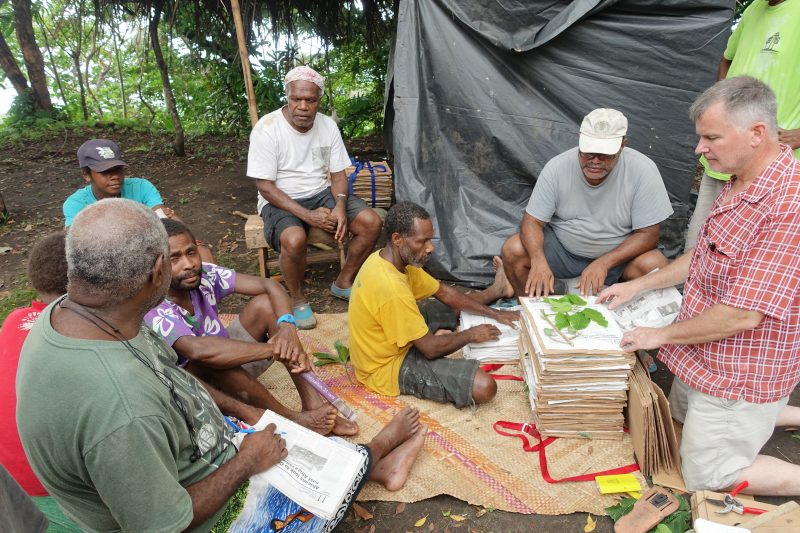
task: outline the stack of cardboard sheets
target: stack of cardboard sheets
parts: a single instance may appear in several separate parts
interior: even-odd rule
[[[624,420],[623,411],[626,404],[630,373],[636,362],[636,354],[619,349],[622,332],[605,306],[594,303],[594,298],[589,297],[586,308],[597,310],[606,320],[608,325],[602,326],[592,321],[589,326],[576,332],[555,328],[554,314],[547,302],[531,298],[521,298],[521,329],[520,342],[521,366],[528,387],[534,422],[542,435],[547,436],[611,439],[622,437]]]
[[[641,363],[637,363],[631,376],[628,409],[628,424],[636,457],[643,473],[649,476],[659,473],[680,473],[680,458],[678,440],[672,420],[668,401],[662,390],[651,380]]]
[[[391,169],[386,161],[369,161],[364,163],[359,170],[353,183],[353,193],[357,196],[365,201],[371,207],[376,207],[387,209],[392,205],[393,195],[393,177]],[[352,165],[345,170],[348,180],[357,169]],[[373,204],[373,178],[375,191]]]

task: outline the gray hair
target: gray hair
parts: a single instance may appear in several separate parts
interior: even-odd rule
[[[777,107],[775,94],[768,85],[750,76],[738,76],[719,81],[702,93],[690,107],[689,112],[691,118],[695,123],[713,104],[722,103],[729,120],[742,128],[748,128],[759,121],[767,125],[768,134],[773,135],[777,134]]]
[[[67,233],[66,248],[69,286],[76,284],[108,305],[113,305],[133,296],[144,286],[159,255],[169,258],[168,238],[164,226],[152,211],[141,204],[127,199],[111,198],[101,200],[83,209],[74,220]]]

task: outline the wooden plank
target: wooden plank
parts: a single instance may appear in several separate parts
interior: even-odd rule
[[[740,525],[754,533],[776,533],[782,531],[787,532],[795,532],[800,530],[800,506],[796,501],[791,501],[783,504],[773,510],[746,521]]]
[[[332,250],[309,252],[307,255],[307,264],[313,264],[338,261],[339,257],[339,249],[332,249]],[[273,259],[269,259],[266,264],[267,269],[278,268],[278,259],[276,255]]]

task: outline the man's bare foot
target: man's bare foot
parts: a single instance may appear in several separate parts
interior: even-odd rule
[[[350,421],[346,419],[341,416],[336,416],[336,418],[332,430],[332,434],[339,436],[352,436],[358,434],[360,429],[358,425],[355,421]]]
[[[513,287],[505,275],[503,263],[502,259],[498,256],[494,256],[492,260],[493,268],[496,273],[494,282],[490,288],[496,290],[499,295],[498,298],[509,298],[513,297],[514,293]]]
[[[327,435],[333,430],[336,420],[338,411],[331,405],[327,404],[316,408],[299,412],[292,413],[288,418],[302,426],[312,430],[323,435]]]
[[[418,408],[406,407],[392,418],[392,419],[372,440],[368,445],[372,452],[373,458],[376,464],[394,449],[412,437],[420,427]]]
[[[404,486],[412,467],[424,444],[428,428],[424,425],[420,425],[415,434],[405,441],[376,463],[370,474],[370,479],[379,482],[389,491],[398,491]]]

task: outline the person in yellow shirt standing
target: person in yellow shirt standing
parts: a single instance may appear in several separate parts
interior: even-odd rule
[[[389,396],[408,394],[442,403],[453,403],[458,407],[487,402],[496,395],[496,384],[491,376],[478,368],[476,360],[458,360],[445,357],[469,343],[488,341],[499,338],[500,330],[492,325],[485,324],[454,333],[459,312],[463,310],[489,317],[501,323],[511,325],[519,318],[517,312],[497,310],[486,305],[502,297],[511,295],[512,291],[500,264],[494,284],[484,291],[466,295],[436,280],[422,269],[433,253],[433,226],[429,214],[419,205],[407,202],[397,204],[390,209],[383,225],[388,239],[386,247],[371,254],[364,263],[355,280],[349,305],[350,354],[358,381],[374,392]],[[424,301],[432,295],[436,300]]]
[[[775,92],[778,105],[778,137],[780,142],[789,145],[794,152],[794,159],[800,159],[800,32],[796,31],[800,23],[800,0],[755,0],[748,6],[730,37],[720,62],[716,81],[743,75],[751,76],[767,84]],[[685,250],[692,248],[696,245],[699,232],[713,205],[714,201],[731,176],[711,169],[705,157],[701,155],[700,162],[704,168],[695,209],[687,230]]]

